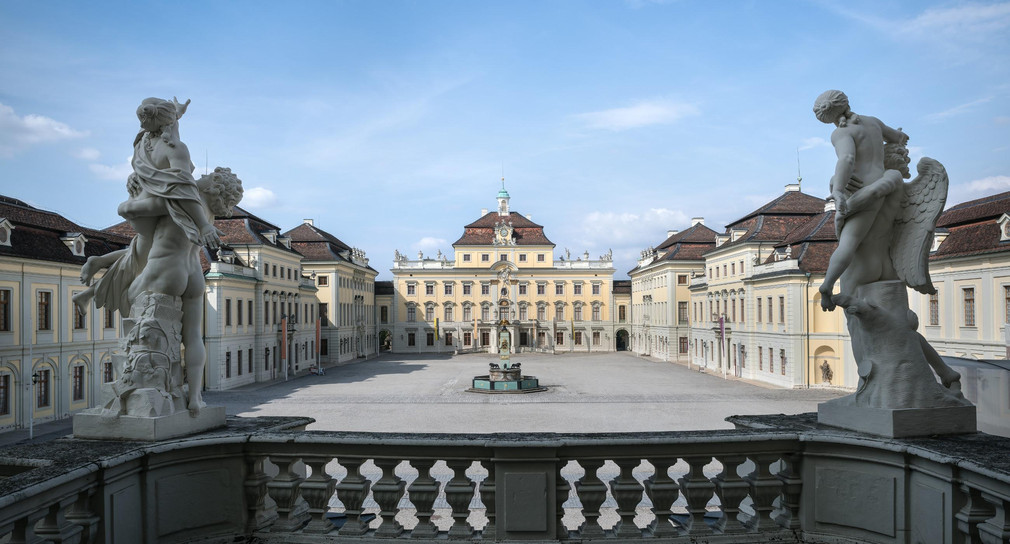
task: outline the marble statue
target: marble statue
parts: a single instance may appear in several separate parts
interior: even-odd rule
[[[218,168],[197,180],[191,175],[194,169],[186,145],[180,140],[178,122],[190,104],[148,97],[136,111],[142,127],[134,142],[133,172],[127,180],[128,199],[119,205],[118,212],[137,232],[127,249],[88,259],[81,272],[81,280],[89,288],[73,298],[82,311],[94,299],[97,307],[118,310],[125,320],[120,352],[113,356],[122,369],[102,410],[104,416],[160,417],[187,411],[196,418],[204,406],[201,395],[206,353],[203,341],[203,305],[205,285],[199,255],[202,247],[217,248],[221,242],[213,222],[215,216],[230,216],[242,196],[241,181],[227,168]],[[93,283],[94,276],[104,268],[105,274]]]
[[[928,271],[928,259],[935,226],[946,200],[948,177],[940,162],[923,157],[917,165],[918,176],[909,183],[907,135],[874,117],[854,114],[844,93],[832,89],[818,97],[813,108],[818,121],[836,125],[831,137],[838,159],[829,187],[836,204],[835,225],[839,244],[830,258],[824,281],[819,288],[822,310],[831,311],[837,306],[844,307],[860,381],[855,394],[825,404],[848,405],[890,409],[916,409],[971,406],[960,393],[959,374],[948,367],[917,331],[918,319],[908,308],[906,285],[921,293],[935,293]],[[839,294],[833,294],[835,283],[839,283]],[[933,371],[941,378],[937,383]]]

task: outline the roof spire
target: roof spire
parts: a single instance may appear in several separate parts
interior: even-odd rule
[[[799,152],[800,150],[798,146],[797,149],[797,183],[801,188],[802,178],[800,168],[800,156]]]

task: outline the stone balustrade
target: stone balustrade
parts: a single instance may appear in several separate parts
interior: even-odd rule
[[[8,542],[187,542],[198,539],[299,542],[405,539],[419,542],[452,540],[577,542],[590,540],[676,542],[1010,542],[1010,440],[982,434],[955,437],[891,440],[818,427],[813,416],[735,416],[736,430],[600,434],[497,434],[487,435],[306,432],[307,418],[232,418],[227,429],[160,443],[61,440],[41,445],[12,447],[0,453],[0,531]]]

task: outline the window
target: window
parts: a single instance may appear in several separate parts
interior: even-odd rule
[[[964,326],[969,327],[975,327],[975,305],[974,288],[962,288],[963,296],[964,320]]]
[[[471,295],[471,288],[472,288],[471,284],[467,283],[463,284],[463,295]]]
[[[773,323],[773,314],[772,297],[768,296],[767,299],[767,320],[768,324]]]
[[[600,321],[601,319],[601,306],[597,305],[595,305],[592,309],[592,320],[595,321]]]
[[[36,388],[36,407],[39,408],[48,407],[50,404],[50,375],[51,371],[47,369],[38,371],[39,378],[35,386]]]
[[[446,283],[444,286],[444,295],[453,295],[453,284],[451,283]]]
[[[680,285],[687,285],[688,283],[688,276],[686,275],[678,275],[677,278],[677,284]]]
[[[76,330],[81,330],[86,328],[86,320],[84,312],[75,304],[73,304],[74,318],[73,328]]]
[[[563,321],[564,319],[564,307],[560,305],[559,304],[556,308],[556,316],[555,320],[558,321]]]
[[[11,290],[5,289],[0,289],[0,331],[7,332],[11,331]]]
[[[243,317],[243,305],[241,300],[237,300],[236,303],[237,317],[236,315],[237,321],[237,325],[242,326],[244,322]]]
[[[80,401],[84,400],[84,365],[78,365],[73,367],[72,376],[72,401]]]
[[[524,305],[519,307],[519,319],[520,321],[524,321],[528,319],[528,310],[527,306]]]
[[[328,313],[328,303],[319,303],[318,307],[319,314],[321,321],[322,326],[329,326]]]
[[[732,322],[736,322],[736,299],[733,299],[729,301],[728,302],[731,307],[731,314],[730,321]]]
[[[489,295],[490,293],[490,285],[488,284],[482,284],[481,287],[481,295]]]
[[[563,295],[564,293],[564,284],[560,283],[559,283],[555,285],[555,289],[556,295]]]
[[[384,324],[389,322],[388,321],[388,307],[386,306],[381,306],[380,309],[380,322]]]
[[[446,306],[444,309],[444,320],[448,322],[454,321],[453,320],[453,307],[451,306]]]
[[[317,278],[317,284],[320,286],[328,286],[328,276],[322,275]]]
[[[626,321],[626,306],[624,305],[620,305],[619,308],[619,321],[624,322],[622,321]]]
[[[763,358],[764,348],[759,346],[758,349],[758,362],[759,366],[758,370],[763,370]]]
[[[574,344],[577,345],[582,345],[582,333],[581,331],[577,331],[575,332],[574,333]]]
[[[939,326],[938,294],[934,293],[934,294],[929,295],[929,324],[933,326]],[[1010,312],[1010,297],[1007,301],[1007,311]],[[1010,296],[1008,292],[1008,297]]]
[[[537,262],[544,262],[545,260],[545,254],[538,254],[537,257]]]
[[[773,348],[769,347],[767,351],[768,351],[769,359],[768,358],[769,366],[769,372],[774,372],[774,359]]]
[[[546,284],[537,284],[537,295],[545,295],[546,288]]]
[[[481,344],[482,346],[486,346],[490,345],[490,333],[487,331],[482,331],[481,334]]]
[[[408,322],[412,322],[416,321],[416,307],[412,306],[408,306],[407,309],[407,320]]]
[[[230,379],[231,375],[231,351],[226,352],[225,363],[225,377]]]
[[[779,296],[779,324],[785,323],[785,296]]]
[[[544,306],[538,306],[537,311],[537,319],[542,321],[546,320],[546,307]]]
[[[10,374],[0,374],[0,415],[8,415],[11,411],[10,378]]]
[[[597,346],[599,346],[601,342],[600,332],[598,331],[593,331],[592,334],[592,345]]]
[[[727,266],[728,265],[724,264],[722,266],[722,274],[724,277],[728,275],[727,272]]]
[[[489,262],[489,254],[485,253],[481,255],[481,261],[484,262]]]
[[[689,349],[688,338],[686,337],[679,337],[679,354],[687,354]]]
[[[231,299],[225,299],[225,326],[232,326],[232,303]]]
[[[594,295],[599,295],[601,292],[601,285],[597,283],[592,285],[591,293]]]
[[[452,346],[453,344],[453,339],[452,332],[447,331],[446,333],[445,331],[445,345],[448,346]]]
[[[243,373],[243,354],[242,350],[237,350],[237,375],[241,376]]]
[[[463,307],[463,321],[470,321],[472,318],[472,310],[471,306],[467,306],[469,305]]]
[[[526,295],[527,293],[527,285],[525,284],[520,284],[518,287],[518,294],[521,295]]]
[[[52,293],[47,291],[40,291],[38,294],[38,318],[37,329],[41,331],[47,330],[51,330],[51,305]]]
[[[555,342],[557,346],[560,346],[564,345],[564,332],[562,331],[557,331],[556,334]]]
[[[575,306],[573,312],[573,319],[576,321],[582,321],[582,307],[580,306]]]
[[[481,311],[481,320],[485,321],[489,321],[490,319],[490,307],[488,306],[482,306]]]
[[[114,376],[113,365],[111,361],[103,363],[103,383],[109,383],[115,380]]]
[[[504,261],[506,262],[509,260],[507,255],[506,254],[502,254],[501,256],[500,254],[500,261]]]
[[[526,262],[527,260],[527,255],[525,254],[519,254],[518,259],[519,262]]]
[[[416,287],[415,284],[407,284],[407,295],[415,295],[415,291]]]
[[[319,347],[320,345],[320,355],[324,356],[328,356],[328,339],[324,338],[322,338],[321,337]]]
[[[249,325],[253,325],[254,313],[254,309],[253,300],[247,301],[248,315],[248,321],[247,321]]]
[[[462,254],[462,261],[465,262],[470,262],[471,260],[471,255],[469,254]]]
[[[434,334],[433,332],[429,332],[427,333],[426,334],[426,345],[429,346],[434,346]]]
[[[735,263],[731,263],[731,274],[734,275],[736,274],[736,265]]]
[[[426,284],[425,287],[425,294],[430,296],[434,294],[434,284]]]
[[[688,304],[686,301],[678,302],[678,320],[679,324],[686,324],[688,321]]]
[[[582,284],[574,284],[573,287],[573,294],[576,295],[581,295],[582,293]]]
[[[782,375],[786,375],[786,354],[783,348],[780,352],[780,372]]]
[[[756,320],[759,324],[762,319],[762,298],[757,296],[756,303]]]
[[[470,332],[464,332],[463,335],[463,345],[466,346],[470,346],[472,343],[472,333]]]
[[[408,336],[408,346],[415,346],[416,344],[416,336],[414,332],[409,332],[407,336]]]
[[[277,277],[277,267],[275,263],[273,266],[272,264],[272,275],[273,277]]]
[[[745,305],[744,300],[742,297],[740,300],[739,298],[740,319],[739,323],[744,323],[745,321]]]

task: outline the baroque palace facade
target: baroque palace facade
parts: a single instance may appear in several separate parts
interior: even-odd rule
[[[392,268],[393,286],[387,330],[392,351],[402,353],[445,353],[495,350],[500,323],[505,319],[513,341],[512,351],[536,351],[548,353],[614,351],[629,333],[626,323],[630,315],[629,296],[615,293],[613,261],[609,254],[594,260],[586,253],[573,259],[569,252],[555,256],[555,244],[544,235],[544,227],[509,209],[510,196],[504,188],[497,195],[497,211],[482,210],[481,217],[464,227],[464,234],[452,245],[455,255],[426,258],[421,253],[415,261],[397,252]]]

